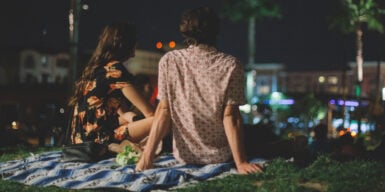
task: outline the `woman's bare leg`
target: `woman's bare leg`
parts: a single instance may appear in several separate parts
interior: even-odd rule
[[[117,128],[114,130],[115,134],[115,139],[119,140],[128,139],[133,142],[136,143],[140,142],[143,139],[148,136],[150,131],[153,120],[153,117],[149,117],[144,119],[143,119],[130,123],[126,123],[122,124]]]
[[[125,147],[127,142],[124,142],[127,140],[122,137],[122,136],[127,133],[128,133],[128,137],[129,141],[133,143],[138,144],[146,138],[149,134],[153,120],[153,117],[149,117],[144,119],[132,122],[133,123],[125,123],[118,128],[114,130],[115,134],[115,137],[118,138],[124,139],[120,144],[114,143],[113,143],[109,145],[109,149],[110,151],[118,153],[124,151],[124,145]]]
[[[130,123],[127,125],[128,129],[129,138],[132,142],[137,143],[139,142],[148,136],[150,131],[151,127],[154,117],[149,117],[144,119],[143,119]]]
[[[129,111],[129,112],[122,113],[118,113],[119,115],[119,123],[121,124],[128,123],[126,122],[131,123],[135,120],[133,120],[135,116],[139,115],[134,112]]]

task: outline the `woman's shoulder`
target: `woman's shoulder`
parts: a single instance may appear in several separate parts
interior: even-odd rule
[[[96,68],[94,72],[94,76],[97,78],[108,79],[117,79],[124,78],[127,80],[132,80],[132,76],[133,76],[124,65],[124,63],[119,61],[111,61],[113,62],[108,62],[104,65],[101,65]]]
[[[123,62],[119,61],[111,61],[107,62],[104,66],[104,68],[114,68],[121,67],[125,66],[123,64]]]
[[[123,62],[119,61],[111,61],[109,62],[108,62],[99,69],[102,69],[106,71],[106,72],[119,70],[121,71],[125,71],[125,72],[127,71],[126,67],[125,67]]]

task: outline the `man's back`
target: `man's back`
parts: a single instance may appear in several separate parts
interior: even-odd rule
[[[231,159],[231,153],[223,127],[223,110],[226,104],[243,104],[244,100],[243,70],[242,66],[236,58],[218,51],[214,47],[202,46],[191,46],[185,49],[173,51],[166,54],[159,63],[159,98],[167,100],[170,104],[170,108],[174,138],[174,154],[176,158],[183,162],[190,163],[212,163],[223,162]]]
[[[243,139],[242,120],[238,106],[244,103],[244,78],[242,65],[236,58],[217,51],[215,47],[220,27],[220,18],[214,10],[208,7],[200,7],[184,11],[182,15],[179,30],[184,38],[184,43],[190,46],[185,49],[168,52],[159,62],[158,96],[160,101],[156,111],[149,138],[144,151],[136,167],[137,171],[152,168],[156,147],[171,128],[173,132],[174,157],[181,162],[199,164],[222,163],[233,159],[239,173],[244,174],[263,171],[259,166],[247,162]]]

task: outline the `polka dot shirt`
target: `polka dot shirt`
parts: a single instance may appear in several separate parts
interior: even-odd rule
[[[230,104],[237,105],[241,105],[245,103],[244,92],[244,74],[242,65],[239,60],[232,56],[219,51],[213,47],[201,45],[199,46],[189,46],[188,48],[167,52],[161,59],[159,63],[159,79],[158,84],[159,92],[158,96],[160,100],[167,100],[170,107],[171,119],[171,123],[173,134],[173,152],[176,159],[185,163],[204,164],[225,162],[231,160],[232,156],[223,125],[223,112],[226,105]]]

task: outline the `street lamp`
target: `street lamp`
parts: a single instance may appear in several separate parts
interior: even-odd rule
[[[79,19],[80,13],[81,1],[79,0],[71,0],[70,4],[71,6],[69,13],[69,30],[70,50],[70,61],[71,65],[70,72],[70,86],[73,85],[76,80],[77,69],[78,57],[78,51],[79,31]]]

